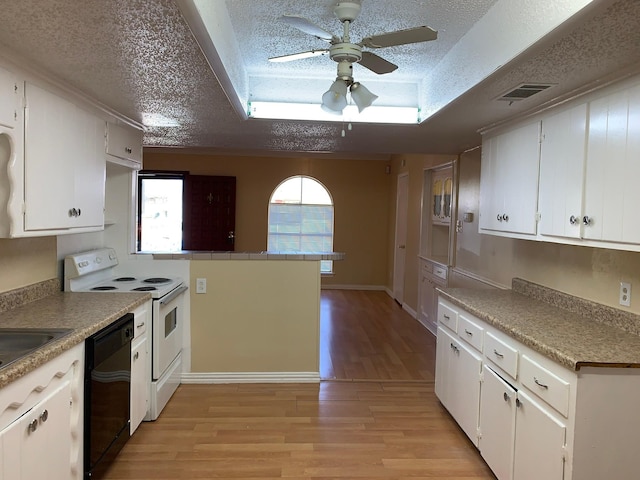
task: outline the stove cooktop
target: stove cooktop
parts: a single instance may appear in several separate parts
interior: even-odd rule
[[[150,292],[153,298],[158,298],[163,296],[170,292],[182,284],[182,280],[177,278],[161,277],[146,277],[140,278],[132,276],[121,276],[103,280],[93,285],[89,285],[74,291],[95,292]]]

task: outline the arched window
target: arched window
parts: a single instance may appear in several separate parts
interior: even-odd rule
[[[327,189],[319,182],[311,177],[303,176],[296,176],[285,179],[274,191],[269,202],[269,224],[267,250],[275,252],[299,252],[316,253],[333,251],[333,236],[334,214],[333,202]],[[332,261],[321,261],[321,273],[332,273]]]

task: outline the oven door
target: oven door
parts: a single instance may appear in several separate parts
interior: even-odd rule
[[[180,352],[182,347],[183,340],[184,306],[184,293],[188,288],[185,286],[181,286],[161,298],[153,300],[152,329],[153,342],[152,345],[152,376],[153,380],[159,379],[163,373]]]

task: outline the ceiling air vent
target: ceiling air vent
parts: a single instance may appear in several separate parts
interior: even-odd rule
[[[523,100],[528,98],[553,86],[553,84],[540,84],[524,83],[514,88],[499,96],[497,100],[507,101],[511,102],[516,101]]]

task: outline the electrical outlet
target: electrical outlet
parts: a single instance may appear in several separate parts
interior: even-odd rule
[[[619,304],[623,306],[630,306],[631,298],[631,284],[626,282],[621,282],[620,285],[619,300]]]
[[[198,294],[202,294],[206,293],[206,278],[197,278],[196,281],[196,293]]]

